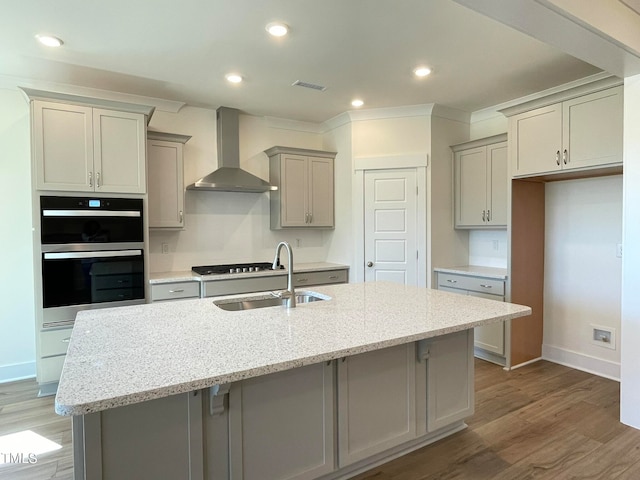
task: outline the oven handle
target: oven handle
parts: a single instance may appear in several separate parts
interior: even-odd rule
[[[136,256],[142,256],[142,250],[121,250],[119,251],[107,251],[75,252],[56,252],[44,253],[44,259],[67,259],[90,258],[108,258],[113,257]]]
[[[128,211],[106,210],[42,210],[42,217],[141,217],[141,211]]]

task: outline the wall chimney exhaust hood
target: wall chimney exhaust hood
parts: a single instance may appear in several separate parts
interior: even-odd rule
[[[217,148],[219,168],[188,186],[186,190],[196,190],[238,192],[260,193],[277,190],[277,186],[273,186],[260,178],[240,168],[239,161],[239,129],[238,110],[226,107],[218,107],[217,112]]]

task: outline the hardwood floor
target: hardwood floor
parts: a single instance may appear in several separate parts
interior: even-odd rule
[[[359,480],[493,479],[499,480],[546,479],[611,479],[628,480],[640,478],[640,431],[619,423],[619,383],[555,364],[543,361],[506,373],[500,367],[476,359],[476,414],[467,421],[470,428],[355,477]],[[31,465],[0,465],[0,479],[22,480],[31,479],[72,479],[71,426],[69,417],[60,417],[53,412],[53,397],[36,398],[37,387],[33,380],[0,385],[0,435],[29,429],[62,445],[60,450],[38,456],[38,463]]]

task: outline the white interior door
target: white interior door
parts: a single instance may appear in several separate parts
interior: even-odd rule
[[[365,281],[389,281],[417,286],[417,240],[416,236],[417,202],[416,173],[415,169],[397,169],[395,170],[373,170],[364,172],[364,225]]]

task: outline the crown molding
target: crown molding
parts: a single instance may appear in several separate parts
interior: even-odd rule
[[[265,119],[269,128],[274,128],[278,129],[320,134],[326,133],[327,130],[322,123],[307,122],[276,117],[265,116]]]

